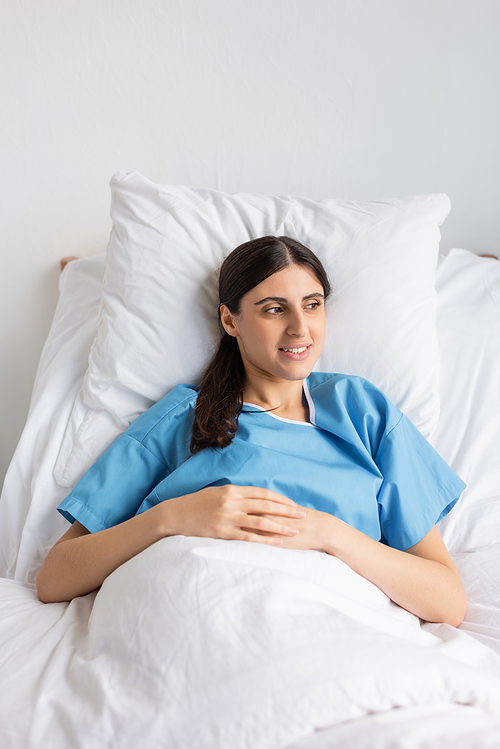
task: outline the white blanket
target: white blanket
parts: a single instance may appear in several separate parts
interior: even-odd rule
[[[500,730],[500,657],[451,626],[449,642],[421,629],[418,619],[394,604],[377,588],[336,559],[320,552],[283,550],[250,543],[178,536],[162,540],[121,567],[106,580],[100,591],[67,604],[40,604],[33,588],[11,580],[0,580],[0,650],[4,658],[0,713],[0,733],[3,749],[73,748],[170,749],[278,749],[309,734],[312,730],[400,706],[463,704],[475,706],[488,720],[488,730]]]

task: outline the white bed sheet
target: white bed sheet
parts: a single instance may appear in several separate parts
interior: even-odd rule
[[[401,676],[384,709],[380,684],[374,692],[373,714],[333,712],[314,690],[318,672],[301,688],[315,710],[299,709],[287,720],[277,707],[259,728],[257,723],[237,739],[216,737],[208,726],[204,747],[229,747],[323,749],[335,746],[392,748],[445,747],[480,749],[499,745],[500,719],[497,714],[498,656],[500,652],[500,541],[499,524],[500,469],[496,456],[496,445],[500,444],[500,425],[491,413],[500,406],[498,350],[500,327],[500,264],[479,258],[461,249],[442,259],[438,271],[438,332],[442,358],[440,391],[443,411],[432,443],[469,485],[463,497],[440,528],[462,575],[469,602],[466,619],[458,630],[444,625],[425,624],[421,629],[415,619],[395,606],[379,603],[366,614],[367,601],[328,592],[311,599],[311,581],[303,589],[304,598],[294,598],[294,605],[327,606],[338,625],[346,615],[352,631],[362,615],[371,629],[368,652],[376,652],[377,621],[390,619],[400,641],[407,640],[416,649],[439,655],[452,670],[442,682],[436,701],[425,701],[425,688],[408,700],[408,685]],[[54,510],[67,491],[54,482],[52,470],[72,404],[86,368],[86,359],[96,330],[104,255],[72,263],[61,276],[61,301],[39,366],[28,422],[6,478],[0,506],[0,678],[2,693],[9,695],[0,714],[0,737],[5,748],[116,746],[116,715],[130,725],[131,708],[120,710],[116,703],[126,701],[123,692],[109,692],[100,667],[93,669],[104,653],[98,649],[89,657],[89,648],[98,644],[117,615],[116,605],[97,625],[105,604],[93,609],[94,593],[67,604],[41,605],[32,583],[45,552],[67,527]],[[128,645],[122,635],[131,622],[129,609],[123,615],[115,644]],[[458,690],[469,672],[469,696],[452,693],[450,683]],[[164,746],[185,746],[186,732],[182,730]],[[120,569],[108,580],[107,589],[114,587],[128,569]],[[282,571],[274,571],[272,579],[287,590]],[[142,554],[133,564],[139,566],[132,578],[141,581]],[[28,733],[24,727],[27,710],[34,714]],[[223,723],[225,714],[212,705],[212,713]],[[196,670],[196,665],[187,660],[183,668]],[[150,739],[140,747],[162,745]],[[286,595],[272,599],[290,603]],[[345,688],[345,680],[339,680],[338,689]],[[249,631],[258,644],[255,629]],[[320,559],[323,564],[339,560]]]

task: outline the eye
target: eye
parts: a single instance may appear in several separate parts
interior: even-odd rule
[[[314,310],[321,306],[321,302],[319,301],[313,301],[306,305],[306,309],[309,309]]]
[[[279,313],[283,311],[283,308],[279,306],[275,306],[267,309],[265,312],[274,315]]]

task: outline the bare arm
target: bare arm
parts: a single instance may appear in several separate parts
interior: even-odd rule
[[[329,514],[304,507],[307,516],[301,520],[291,520],[289,524],[299,529],[299,534],[294,538],[286,538],[281,545],[285,548],[297,548],[320,549],[342,560],[358,573],[376,585],[392,600],[412,613],[427,621],[447,623],[457,627],[465,616],[467,601],[457,569],[436,527],[432,528],[422,540],[405,551],[386,546]]]
[[[435,525],[422,540],[404,552],[387,546],[344,524],[346,527],[326,546],[325,551],[339,557],[354,570],[381,588],[386,595],[398,604],[426,621],[447,623],[453,626],[458,626],[464,618],[467,606],[467,601],[458,572]]]
[[[296,529],[287,527],[289,519],[304,516],[303,509],[287,498],[265,488],[229,486],[207,488],[193,494],[163,502],[147,511],[111,528],[91,534],[83,525],[76,521],[50,551],[38,574],[36,582],[40,600],[44,602],[64,601],[86,594],[100,586],[106,577],[118,567],[163,537],[174,535],[199,536],[244,540],[280,546],[282,537],[298,534]]]
[[[76,521],[49,552],[37,576],[36,583],[40,600],[45,603],[70,600],[75,597],[86,594],[100,586],[105,578],[119,566],[161,538],[158,514],[155,507],[148,511],[112,528],[91,534],[83,525]]]

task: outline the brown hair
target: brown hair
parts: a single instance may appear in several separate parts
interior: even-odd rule
[[[236,339],[224,331],[220,319],[220,305],[226,304],[232,314],[237,315],[240,311],[240,303],[243,296],[273,274],[292,265],[304,266],[311,269],[323,286],[325,301],[331,289],[327,275],[321,263],[314,253],[296,240],[283,236],[267,236],[243,243],[230,253],[221,266],[219,277],[219,324],[222,336],[218,349],[203,374],[196,406],[190,449],[193,454],[209,446],[224,448],[230,444],[237,430],[238,418],[242,408],[242,396],[245,377],[245,370]]]

